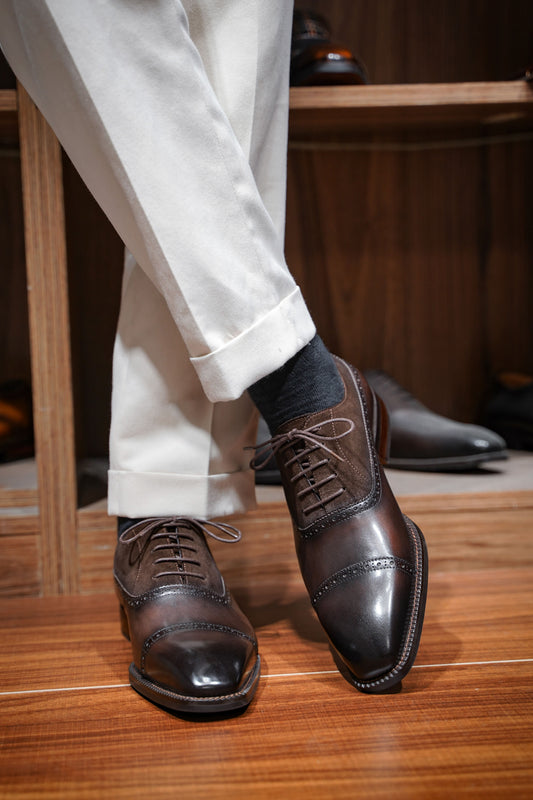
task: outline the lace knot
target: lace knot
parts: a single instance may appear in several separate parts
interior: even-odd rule
[[[326,454],[341,462],[345,462],[345,458],[328,445],[349,435],[355,428],[354,422],[347,418],[338,417],[330,419],[304,429],[293,429],[277,435],[255,447],[255,455],[250,464],[250,468],[258,470],[264,468],[278,452],[284,453],[292,448],[293,452],[285,461],[285,470],[294,469],[293,475],[284,479],[293,485],[298,484],[300,488],[296,492],[296,501],[303,502],[301,508],[304,517],[318,509],[322,509],[345,493],[345,488],[339,480],[338,474],[332,467]],[[333,426],[334,434],[320,433],[321,429],[326,425]],[[323,451],[317,456],[310,456],[319,450]],[[337,426],[341,427],[340,431],[336,430]]]
[[[160,571],[153,575],[154,579],[165,577],[177,578],[186,583],[190,577],[204,582],[207,578],[200,570],[202,566],[202,558],[198,550],[199,539],[204,535],[224,543],[237,543],[241,538],[241,532],[230,524],[186,517],[166,517],[162,518],[148,518],[125,530],[119,537],[120,543],[129,544],[144,539],[147,547],[151,541],[155,542],[151,549],[151,553],[158,556],[153,560],[153,564],[172,564],[174,570]],[[164,555],[159,555],[160,551],[165,551]]]
[[[339,417],[324,421],[308,428],[301,429],[295,428],[283,433],[274,436],[262,443],[248,449],[255,449],[255,454],[250,463],[250,467],[255,470],[263,469],[275,456],[280,449],[297,441],[304,441],[321,448],[339,461],[344,461],[343,457],[327,446],[326,442],[332,442],[343,438],[351,433],[355,427],[353,421],[347,418]],[[343,423],[347,426],[345,430],[331,435],[319,434],[320,429],[327,424],[335,424]]]
[[[119,541],[123,543],[130,543],[144,537],[147,537],[154,533],[172,528],[175,532],[176,528],[188,528],[204,534],[218,541],[226,543],[235,543],[241,540],[242,534],[238,529],[227,523],[187,517],[177,517],[148,518],[124,531],[119,537]],[[215,531],[219,531],[227,536],[218,535]]]

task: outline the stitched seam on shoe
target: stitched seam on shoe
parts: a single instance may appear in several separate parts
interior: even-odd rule
[[[420,600],[422,592],[423,578],[423,558],[424,546],[415,526],[409,518],[404,515],[404,519],[411,538],[411,542],[414,552],[416,563],[412,570],[412,574],[415,579],[412,583],[409,604],[409,618],[403,634],[399,658],[394,668],[377,680],[369,681],[360,681],[354,678],[353,682],[355,686],[363,689],[376,687],[389,682],[397,673],[401,671],[411,655],[413,640],[415,636],[420,612]]]
[[[326,594],[334,588],[347,583],[361,575],[383,570],[399,570],[411,576],[414,574],[414,569],[406,560],[394,557],[386,557],[371,559],[365,561],[350,565],[335,573],[323,582],[314,593],[311,602],[314,605]]]
[[[374,481],[374,485],[371,491],[362,500],[340,509],[327,513],[324,517],[305,528],[298,527],[298,531],[303,538],[310,538],[318,534],[323,530],[337,523],[348,519],[354,514],[374,507],[380,499],[382,489],[379,465],[374,446],[369,433],[371,428],[368,413],[368,409],[359,375],[346,365],[357,389],[362,408],[362,412],[365,424],[365,433]]]
[[[141,669],[144,670],[146,658],[151,647],[161,639],[176,631],[193,631],[200,630],[226,633],[247,640],[256,648],[257,644],[256,640],[247,634],[232,627],[210,623],[191,623],[183,622],[168,626],[159,630],[154,634],[145,640],[141,653]]]

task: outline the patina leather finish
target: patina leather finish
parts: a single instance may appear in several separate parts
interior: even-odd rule
[[[414,523],[402,514],[392,493],[380,463],[376,445],[384,458],[387,446],[386,411],[362,375],[338,358],[337,364],[345,385],[345,397],[341,403],[323,412],[303,416],[284,424],[265,447],[274,450],[293,522],[295,544],[302,575],[316,613],[329,638],[337,664],[345,676],[359,689],[368,692],[382,692],[398,685],[414,661],[422,629],[427,585],[427,555],[423,535]],[[262,461],[260,447],[255,460],[257,466]]]
[[[176,711],[199,713],[210,713],[235,710],[246,706],[252,698],[259,678],[260,666],[255,635],[251,624],[232,598],[214,561],[206,541],[206,534],[225,541],[236,541],[241,535],[232,526],[184,518],[145,519],[121,534],[116,550],[114,575],[120,604],[123,633],[131,640],[133,656],[130,672],[131,685],[149,699]]]

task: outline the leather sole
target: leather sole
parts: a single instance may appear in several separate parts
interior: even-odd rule
[[[148,679],[140,673],[135,664],[131,663],[129,670],[130,683],[133,688],[147,699],[157,704],[173,711],[190,714],[220,714],[244,709],[251,701],[256,691],[260,675],[260,656],[258,655],[255,663],[246,681],[238,691],[225,695],[209,697],[202,697],[182,695],[168,688]]]
[[[319,60],[312,62],[309,66],[295,70],[291,80],[291,86],[334,85],[363,85],[368,83],[368,80],[362,69],[351,61],[347,60],[345,62],[339,61],[329,62],[326,60]]]
[[[423,458],[387,458],[383,465],[388,468],[401,469],[413,471],[454,471],[458,472],[473,469],[482,464],[489,461],[505,460],[509,457],[506,451],[494,451],[496,452],[472,455],[421,459]]]
[[[399,689],[402,680],[412,667],[418,650],[423,624],[427,593],[428,558],[426,545],[422,532],[410,518],[404,517],[407,527],[412,538],[415,554],[415,578],[412,589],[410,601],[410,615],[405,627],[402,645],[396,664],[386,673],[370,681],[362,681],[355,676],[332,646],[333,656],[337,667],[344,678],[359,690],[366,693],[375,694],[385,693]]]

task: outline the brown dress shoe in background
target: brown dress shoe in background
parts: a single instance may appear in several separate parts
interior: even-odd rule
[[[295,10],[293,17],[291,51],[290,86],[332,85],[353,84],[357,85],[370,83],[366,69],[360,60],[356,58],[349,49],[333,42],[328,24],[322,16],[310,11]]]
[[[232,598],[214,561],[205,538],[206,533],[219,541],[239,541],[240,533],[230,525],[190,519],[169,517],[142,520],[122,533],[116,549],[114,575],[120,604],[122,631],[132,644],[133,662],[130,667],[130,685],[150,700],[173,711],[206,714],[234,711],[246,707],[253,697],[260,676],[260,663],[255,635],[251,624]]]
[[[380,465],[375,443],[386,447],[386,412],[360,373],[341,360],[335,359],[345,386],[345,399],[334,407],[294,419],[281,426],[265,446],[274,452],[281,474],[285,493],[293,521],[295,544],[302,575],[314,608],[331,644],[335,660],[342,674],[360,690],[372,693],[384,692],[398,685],[413,664],[422,630],[427,586],[427,554],[423,536],[415,524],[401,513]],[[253,465],[260,469],[263,453],[259,446]]]

